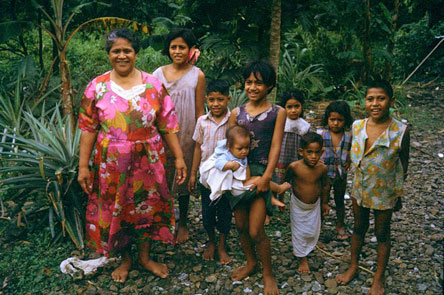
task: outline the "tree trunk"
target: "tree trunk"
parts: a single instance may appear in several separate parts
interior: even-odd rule
[[[270,53],[269,57],[270,63],[274,66],[276,70],[276,74],[278,74],[279,60],[280,52],[281,16],[281,0],[273,0],[271,10],[271,16],[270,39]],[[276,87],[274,88],[269,96],[271,101],[276,104],[277,99],[276,99],[278,75],[277,76],[276,83]]]
[[[399,0],[394,0],[394,12],[392,20],[392,33],[388,46],[388,52],[391,58],[388,62],[386,68],[387,69],[385,77],[388,82],[391,78],[392,74],[393,51],[394,51],[395,36],[397,27],[397,22],[399,10]]]
[[[38,53],[39,57],[39,62],[40,68],[43,73],[44,69],[43,52],[43,46],[42,27],[42,14],[39,9],[38,14],[38,27],[39,45],[39,49]]]
[[[66,58],[66,54],[64,50],[59,53],[59,60],[60,62],[59,67],[61,79],[62,80],[61,93],[62,107],[64,115],[69,116],[71,119],[72,128],[74,128],[73,105],[73,101],[72,97],[73,97],[70,73],[68,62]]]
[[[362,39],[363,45],[363,53],[364,65],[362,78],[364,83],[366,83],[369,78],[372,74],[372,57],[370,41],[370,0],[362,0],[363,2],[363,7],[365,12],[364,17],[364,24],[363,41]]]

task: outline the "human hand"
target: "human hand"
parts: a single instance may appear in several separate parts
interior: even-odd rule
[[[394,212],[397,212],[401,210],[402,208],[402,201],[400,197],[398,197],[396,201],[395,205],[393,209]]]
[[[270,190],[270,179],[266,177],[262,176],[258,178],[254,181],[252,187],[249,189],[252,190],[255,188],[257,188],[257,193],[266,192],[269,190]]]
[[[330,211],[330,208],[328,204],[322,204],[322,215],[324,216],[328,216]]]
[[[90,175],[90,171],[88,167],[81,167],[79,168],[78,181],[81,187],[85,193],[90,194],[92,191],[92,185]]]
[[[175,158],[175,163],[176,175],[175,180],[176,184],[180,185],[184,183],[186,179],[187,175],[187,172],[186,165],[183,158],[177,158],[176,160]]]
[[[188,184],[188,190],[191,194],[192,193],[195,191],[196,187],[196,177],[194,173],[192,173],[192,175],[190,177]]]
[[[344,172],[347,173],[349,171],[350,167],[350,163],[348,160],[344,165]]]

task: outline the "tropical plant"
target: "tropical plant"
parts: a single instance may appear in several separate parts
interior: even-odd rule
[[[69,116],[63,117],[57,105],[51,116],[36,117],[29,110],[23,113],[23,119],[29,128],[26,135],[15,131],[4,124],[1,128],[7,128],[7,132],[1,132],[0,136],[10,139],[0,144],[3,150],[0,154],[2,164],[0,168],[1,181],[0,186],[0,192],[21,192],[13,195],[18,198],[30,198],[34,194],[46,196],[46,202],[39,203],[41,207],[47,209],[49,225],[54,239],[67,233],[78,249],[84,248],[83,237],[83,219],[84,211],[82,199],[83,194],[76,180],[78,161],[78,148],[81,133],[77,127],[73,133]],[[58,231],[55,225],[57,220],[61,224]],[[10,143],[14,139],[14,144]]]
[[[230,110],[232,110],[237,107],[248,102],[248,98],[244,90],[236,87],[237,86],[231,86],[229,92],[231,98],[228,106]]]

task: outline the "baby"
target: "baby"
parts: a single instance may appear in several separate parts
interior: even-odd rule
[[[219,141],[214,153],[206,162],[202,163],[200,170],[201,177],[200,180],[203,185],[211,189],[210,199],[214,201],[220,197],[224,192],[229,191],[232,195],[230,198],[230,205],[233,209],[237,202],[237,198],[232,198],[241,195],[247,191],[252,191],[254,188],[253,183],[259,176],[250,177],[250,172],[247,158],[250,148],[250,134],[249,130],[242,126],[236,125],[228,129],[226,135],[226,139]],[[282,194],[292,186],[287,182],[280,185],[271,181],[270,186],[271,191],[278,194]],[[273,196],[271,198],[271,205],[282,207],[286,205]]]

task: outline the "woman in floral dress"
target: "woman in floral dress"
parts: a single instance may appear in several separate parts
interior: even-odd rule
[[[80,155],[78,180],[83,189],[89,196],[86,215],[86,227],[88,246],[107,257],[122,255],[121,265],[112,272],[112,278],[118,282],[125,282],[132,263],[131,244],[137,243],[139,250],[139,263],[145,268],[161,278],[167,277],[168,273],[167,265],[150,260],[149,251],[151,242],[156,240],[165,243],[174,243],[174,222],[173,199],[169,192],[165,174],[165,155],[162,137],[175,156],[175,167],[178,172],[175,180],[179,185],[186,179],[186,167],[176,133],[179,130],[174,105],[162,84],[157,78],[135,68],[135,62],[140,46],[133,32],[124,28],[111,31],[107,38],[106,47],[112,70],[93,79],[86,88],[81,104],[79,119],[79,127],[82,131],[80,142]],[[94,149],[93,163],[90,171],[89,160]]]

